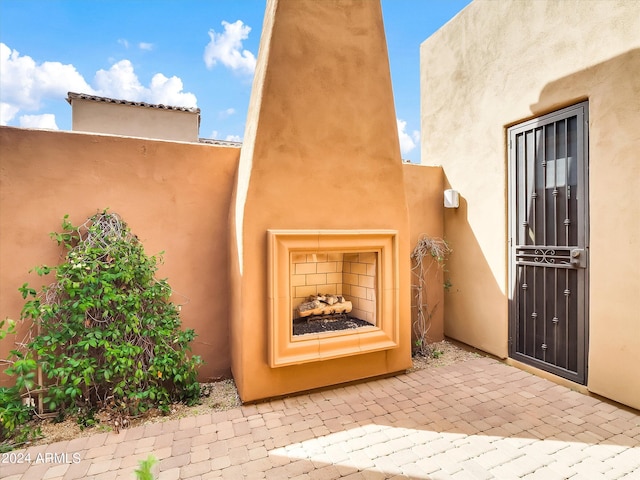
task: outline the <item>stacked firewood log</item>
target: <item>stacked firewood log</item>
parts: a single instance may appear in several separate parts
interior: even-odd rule
[[[318,294],[309,296],[306,301],[298,306],[297,309],[299,316],[304,318],[313,315],[326,315],[340,313],[349,313],[352,309],[352,302],[347,300],[341,295],[330,295]]]

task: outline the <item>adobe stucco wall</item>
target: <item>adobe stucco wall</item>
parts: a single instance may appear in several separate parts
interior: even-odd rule
[[[157,139],[190,142],[198,142],[200,113],[192,112],[105,102],[79,98],[71,98],[72,106],[72,131],[99,133]]]
[[[580,101],[589,99],[590,283],[588,390],[640,409],[640,377],[636,369],[640,361],[640,207],[637,197],[640,183],[640,8],[635,0],[556,1],[552,0],[501,1],[477,0],[421,45],[422,131],[422,162],[444,166],[445,183],[461,193],[461,208],[445,211],[445,233],[455,251],[448,264],[453,288],[446,296],[445,334],[501,357],[507,357],[508,306],[507,193],[507,159],[506,130],[508,126]]]
[[[410,232],[410,249],[413,250],[422,236],[437,238],[444,238],[444,216],[443,199],[444,181],[442,168],[430,166],[404,163],[403,168],[406,200],[409,212]],[[444,270],[431,258],[427,258],[424,267],[427,271],[425,280],[427,309],[431,316],[427,339],[429,343],[442,341],[444,337]],[[412,308],[412,326],[416,319],[416,311],[415,288],[418,284],[417,278],[413,272],[411,276],[412,290],[411,300]],[[415,339],[415,333],[412,328],[412,343]],[[444,268],[447,268],[449,259],[447,257]]]
[[[39,264],[58,264],[60,251],[48,234],[59,230],[63,215],[69,214],[72,222],[78,224],[97,211],[106,208],[121,215],[142,242],[148,255],[164,251],[164,263],[158,273],[161,278],[167,278],[174,291],[174,302],[184,305],[181,312],[184,327],[194,328],[198,335],[193,345],[194,353],[201,355],[207,363],[199,371],[202,380],[229,375],[228,302],[229,297],[227,220],[232,186],[240,151],[236,148],[73,133],[28,130],[0,126],[0,318],[18,318],[24,301],[17,289],[25,282],[38,285],[39,278],[28,270]],[[5,339],[0,345],[0,358],[5,358],[11,346]]]
[[[194,328],[198,335],[194,343],[194,352],[207,360],[200,372],[201,380],[230,375],[229,316],[228,239],[227,222],[232,186],[240,153],[239,149],[108,136],[0,127],[0,303],[0,318],[18,318],[23,302],[17,288],[25,282],[38,286],[40,279],[28,271],[37,265],[58,263],[60,251],[47,234],[59,230],[63,215],[68,213],[72,222],[79,223],[97,211],[107,207],[120,214],[142,241],[148,254],[165,253],[159,276],[166,277],[176,293],[175,302],[185,304],[181,313],[184,326]],[[442,168],[406,164],[402,166],[408,208],[410,212],[410,245],[412,249],[421,234],[442,237]],[[442,305],[442,274],[434,270],[428,300],[434,305]],[[442,308],[434,312],[429,338],[434,342],[442,339]],[[0,344],[0,358],[5,358],[12,346],[9,338]],[[5,376],[0,374],[0,385],[12,382]]]

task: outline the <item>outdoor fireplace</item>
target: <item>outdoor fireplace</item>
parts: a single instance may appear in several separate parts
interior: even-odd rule
[[[269,230],[269,293],[272,303],[269,320],[270,362],[272,367],[296,364],[393,348],[398,344],[398,257],[397,232],[392,230],[348,231]],[[310,328],[296,328],[296,324],[308,326],[311,322],[317,323]],[[336,328],[326,323],[339,323],[343,328]]]
[[[230,341],[233,375],[244,402],[399,372],[411,366],[409,220],[380,3],[369,0],[350,2],[319,2],[315,0],[268,0],[230,215],[231,284]],[[356,326],[299,331],[294,325],[336,323],[333,313],[347,314],[345,321]]]

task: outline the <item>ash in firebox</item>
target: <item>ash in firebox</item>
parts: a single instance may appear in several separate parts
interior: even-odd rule
[[[351,316],[340,314],[328,315],[317,316],[295,319],[293,325],[293,336],[316,333],[353,329],[373,326],[368,322]]]

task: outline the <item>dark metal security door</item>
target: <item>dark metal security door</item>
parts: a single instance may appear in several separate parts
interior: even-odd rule
[[[586,384],[588,320],[587,296],[588,266],[588,103],[585,102],[516,126],[509,129],[510,191],[510,272],[511,306],[509,328],[509,349],[510,357],[582,384]]]

